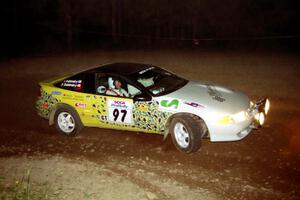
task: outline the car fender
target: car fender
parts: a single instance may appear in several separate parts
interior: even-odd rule
[[[72,109],[79,117],[78,113],[75,108],[68,104],[64,103],[59,103],[57,104],[56,104],[54,108],[51,111],[49,117],[49,124],[50,126],[54,124],[54,117],[57,110],[57,109],[61,108],[65,107],[63,108],[67,108]],[[79,118],[80,120],[80,117]]]
[[[209,132],[206,124],[204,120],[198,115],[193,113],[187,112],[177,112],[179,113],[175,113],[169,117],[166,123],[165,128],[163,140],[165,140],[170,132],[169,127],[170,124],[173,118],[174,119],[176,117],[180,117],[186,115],[188,115],[196,119],[201,119],[201,120],[204,124],[202,125],[205,125],[205,130],[206,128],[205,134],[201,137],[206,136],[204,137],[208,136]]]

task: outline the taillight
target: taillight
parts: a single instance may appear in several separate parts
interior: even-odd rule
[[[41,107],[46,108],[50,107],[49,106],[49,104],[47,103],[45,103],[41,105]]]

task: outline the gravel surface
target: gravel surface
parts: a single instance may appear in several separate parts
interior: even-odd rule
[[[38,191],[47,188],[47,198],[53,199],[203,199],[300,199],[300,97],[299,93],[300,77],[300,58],[298,53],[278,52],[252,52],[182,50],[100,51],[80,52],[57,55],[37,55],[0,61],[0,103],[1,107],[0,120],[0,189],[5,192],[29,173],[33,190]],[[150,63],[162,66],[184,77],[194,80],[204,80],[228,86],[244,92],[254,99],[268,95],[271,101],[271,110],[264,128],[254,131],[247,138],[237,142],[212,143],[208,140],[203,140],[201,149],[196,153],[187,155],[176,150],[169,137],[164,143],[162,137],[157,135],[93,128],[85,128],[78,137],[70,138],[59,135],[54,127],[49,127],[47,122],[36,115],[34,104],[39,91],[38,82],[61,74],[83,70],[102,64],[113,62],[137,62]]]

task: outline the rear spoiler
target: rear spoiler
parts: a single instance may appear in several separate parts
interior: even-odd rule
[[[40,86],[47,85],[49,86],[54,84],[55,83],[60,81],[64,79],[73,75],[74,74],[64,74],[66,75],[62,75],[54,77],[53,77],[50,79],[45,80],[38,83]]]

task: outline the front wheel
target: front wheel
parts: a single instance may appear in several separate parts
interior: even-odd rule
[[[83,127],[83,126],[78,115],[75,110],[66,106],[58,108],[55,114],[55,118],[56,129],[61,133],[64,135],[69,136],[76,136],[80,131]]]
[[[175,118],[171,121],[170,128],[171,134],[173,142],[177,149],[183,152],[188,153],[196,152],[200,147],[201,145],[201,138],[205,131],[204,124],[203,120],[195,116],[185,115],[180,115],[182,116],[173,117]]]

